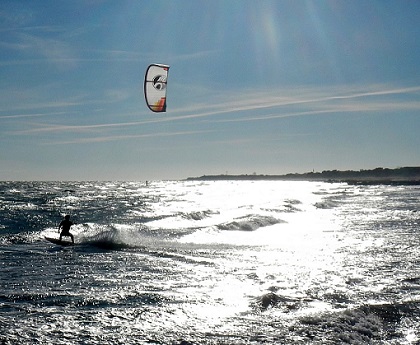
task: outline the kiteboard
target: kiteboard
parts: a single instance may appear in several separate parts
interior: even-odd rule
[[[46,240],[54,244],[60,245],[63,246],[71,246],[75,244],[70,241],[64,241],[56,238],[46,237],[45,238]]]

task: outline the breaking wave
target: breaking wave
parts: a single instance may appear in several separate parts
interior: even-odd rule
[[[277,224],[285,222],[281,220],[270,216],[248,215],[237,219],[231,222],[221,224],[216,226],[219,230],[242,231],[254,231],[260,228]]]

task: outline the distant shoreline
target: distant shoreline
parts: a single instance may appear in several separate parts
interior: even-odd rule
[[[259,175],[255,174],[249,175],[205,175],[198,177],[190,177],[185,180],[190,181],[207,181],[230,180],[272,180],[295,181],[311,181],[334,182],[344,182],[350,184],[372,185],[376,184],[399,185],[420,185],[420,167],[402,167],[397,169],[381,168],[377,168],[369,170],[361,170],[357,171],[349,170],[345,171],[333,170],[328,170],[320,172],[311,172],[299,174],[297,173],[292,173],[281,175]]]

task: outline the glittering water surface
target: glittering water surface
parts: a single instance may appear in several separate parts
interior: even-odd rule
[[[358,186],[312,182],[256,181],[173,182],[137,182],[0,182],[0,341],[4,344],[277,344],[420,344],[419,196],[419,186]],[[70,214],[77,224],[71,228],[77,242],[74,247],[61,247],[46,241],[45,236],[58,237],[57,227],[64,214]]]

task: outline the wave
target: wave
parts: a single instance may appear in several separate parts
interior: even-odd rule
[[[298,331],[302,334],[311,335],[312,340],[321,339],[325,342],[327,341],[325,335],[329,333],[330,340],[336,343],[343,343],[356,344],[378,342],[384,339],[384,335],[388,341],[399,341],[407,337],[410,333],[415,332],[410,325],[406,324],[405,319],[414,317],[418,318],[420,315],[418,302],[408,302],[404,303],[389,303],[364,305],[351,309],[347,309],[343,311],[304,316],[300,318],[300,323],[303,327]]]
[[[252,215],[246,215],[248,216],[241,217],[234,221],[217,225],[218,230],[249,231],[254,231],[262,227],[274,225],[280,223],[285,223],[285,221],[270,216]]]
[[[218,212],[215,212],[210,210],[206,210],[204,211],[198,211],[186,213],[182,213],[181,215],[183,219],[184,218],[190,220],[202,220],[211,216],[211,215],[218,214]]]
[[[379,341],[382,339],[383,325],[379,317],[360,309],[348,310],[341,313],[331,313],[304,317],[300,319],[302,328],[298,331],[315,340],[322,338],[325,342],[327,333],[330,341],[337,343],[360,344],[370,343],[373,341]]]
[[[332,344],[359,344],[382,343],[385,339],[393,343],[418,343],[417,331],[415,323],[408,321],[413,318],[417,320],[420,316],[419,301],[395,303],[363,304],[349,309],[344,306],[322,312],[314,313],[311,308],[307,309],[315,300],[304,298],[297,298],[282,296],[276,293],[270,292],[254,299],[251,306],[254,311],[268,313],[278,311],[285,313],[296,313],[298,322],[293,325],[293,333],[311,341],[315,343]]]
[[[324,200],[320,202],[317,202],[313,205],[318,209],[331,209],[335,208],[340,205],[339,204],[338,202],[331,200]]]
[[[31,237],[32,237],[30,233],[21,233],[19,234],[7,234],[3,236],[0,237],[0,245],[5,246],[27,244],[32,242]]]
[[[286,312],[290,310],[298,309],[301,305],[301,301],[297,298],[285,297],[273,292],[269,292],[257,298],[251,306],[262,311],[264,311],[271,307],[275,307],[285,309]]]
[[[303,203],[299,200],[293,199],[286,199],[283,204],[278,207],[274,208],[262,208],[263,211],[281,213],[292,213],[299,212],[303,211],[299,208],[295,206],[300,205]]]
[[[111,250],[133,249],[138,248],[144,248],[145,236],[141,234],[141,227],[136,228],[136,227],[125,225],[126,226],[118,225],[106,225],[90,224],[84,233],[83,233],[78,236],[78,243],[84,245],[88,245],[102,249]]]
[[[5,306],[14,305],[18,304],[20,309],[25,309],[25,305],[31,305],[35,304],[39,307],[67,307],[71,306],[76,307],[100,307],[104,308],[108,307],[117,307],[124,303],[134,303],[137,305],[158,305],[169,301],[166,297],[160,294],[153,292],[145,292],[137,291],[129,295],[120,295],[116,294],[111,297],[108,297],[104,295],[97,295],[85,296],[57,293],[34,293],[16,292],[8,294],[0,294],[0,302]]]

